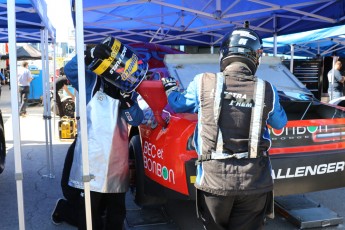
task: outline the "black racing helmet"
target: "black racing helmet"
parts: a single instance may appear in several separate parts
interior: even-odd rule
[[[223,71],[229,65],[234,62],[241,62],[246,64],[251,70],[254,75],[258,65],[262,47],[262,41],[256,32],[248,28],[237,28],[226,35],[223,40],[220,49],[220,70]]]

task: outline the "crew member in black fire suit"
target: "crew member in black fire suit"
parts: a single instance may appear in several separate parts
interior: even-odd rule
[[[287,119],[285,112],[280,104],[276,88],[268,82],[254,76],[258,66],[262,43],[257,33],[246,27],[235,29],[225,37],[220,48],[220,73],[203,73],[196,76],[184,93],[179,92],[176,81],[172,79],[162,79],[163,84],[167,95],[169,104],[175,112],[181,112],[198,113],[198,122],[194,136],[195,147],[198,154],[197,167],[197,177],[195,185],[197,189],[197,202],[198,214],[207,230],[221,230],[257,230],[263,228],[265,215],[269,214],[273,215],[273,192],[273,180],[271,174],[271,166],[268,151],[271,145],[267,124],[276,129],[281,129],[286,125]]]

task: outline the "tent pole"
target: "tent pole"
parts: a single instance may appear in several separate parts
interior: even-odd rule
[[[221,12],[221,0],[216,0],[216,10],[219,12]]]
[[[53,44],[54,45],[53,54],[53,77],[52,81],[53,89],[53,132],[55,136],[57,132],[56,131],[56,90],[55,79],[56,61],[56,48],[57,44],[55,40]],[[49,93],[49,101],[50,99],[50,91]],[[51,106],[50,107],[51,109]]]
[[[39,32],[41,32],[41,45],[42,63],[42,77],[43,95],[43,118],[45,126],[45,135],[46,153],[46,161],[47,173],[44,175],[43,176],[49,177],[50,170],[49,157],[49,149],[47,143],[48,143],[47,132],[47,118],[46,113],[47,109],[46,96],[46,86],[45,82],[46,68],[44,60],[45,51],[44,40],[44,34],[43,29]]]
[[[43,106],[44,104],[43,116],[45,127],[45,132],[46,152],[47,170],[47,174],[42,176],[45,176],[43,177],[53,178],[52,174],[51,161],[51,154],[49,146],[49,142],[48,133],[49,133],[48,120],[49,115],[48,112],[47,91],[48,88],[49,90],[49,86],[47,86],[47,64],[45,60],[47,51],[46,50],[46,46],[45,44],[47,37],[46,31],[43,28],[41,31],[41,43],[42,63],[42,74],[43,94]]]
[[[274,30],[273,38],[274,44],[273,51],[273,55],[276,56],[277,56],[277,18],[275,14],[273,17],[273,32]]]
[[[293,69],[294,55],[294,44],[291,44],[290,47],[290,57],[291,55],[290,60],[290,72],[293,73]]]
[[[23,189],[23,177],[21,157],[21,144],[19,112],[18,99],[18,90],[17,75],[17,69],[16,62],[17,64],[16,43],[16,26],[15,1],[11,0],[7,1],[8,29],[8,40],[12,42],[9,43],[9,56],[11,61],[10,64],[10,74],[12,77],[10,78],[11,86],[11,97],[12,119],[13,139],[13,143],[15,163],[15,176],[17,191],[18,219],[20,230],[25,230],[24,204]]]
[[[50,169],[49,178],[55,178],[55,173],[53,159],[52,137],[52,132],[51,115],[50,96],[50,88],[49,69],[49,63],[48,44],[48,38],[49,34],[47,29],[44,30],[45,34],[45,38],[44,42],[45,48],[45,56],[46,70],[45,74],[46,86],[45,97],[46,95],[47,108],[48,130],[49,140],[48,138],[49,150],[49,167]]]
[[[274,33],[274,38],[273,36],[274,40],[273,55],[276,56],[277,56],[277,33]]]
[[[76,46],[77,50],[78,74],[79,96],[79,101],[80,123],[79,121],[80,129],[80,135],[76,138],[81,138],[82,158],[83,166],[83,170],[84,192],[85,200],[86,222],[87,230],[92,230],[91,206],[90,191],[90,186],[91,176],[89,170],[88,147],[87,121],[86,104],[86,97],[85,74],[84,51],[84,38],[83,27],[84,29],[83,20],[83,0],[75,1],[76,25],[76,38],[77,42]]]

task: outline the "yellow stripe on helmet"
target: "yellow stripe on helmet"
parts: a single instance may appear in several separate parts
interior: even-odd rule
[[[110,66],[117,55],[119,51],[121,46],[121,42],[119,40],[115,39],[114,38],[114,42],[111,48],[112,50],[111,55],[108,59],[104,59],[96,69],[92,71],[94,72],[98,75],[102,75]]]

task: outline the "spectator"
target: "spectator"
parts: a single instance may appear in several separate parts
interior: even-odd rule
[[[26,116],[27,112],[27,110],[26,112],[27,106],[28,96],[30,92],[30,84],[33,79],[33,78],[29,69],[28,68],[28,62],[24,61],[22,64],[22,69],[21,67],[18,71],[18,80],[20,99],[20,104],[21,102],[20,108],[20,112],[19,110],[20,116]]]
[[[96,177],[90,181],[91,197],[91,209],[93,228],[95,230],[101,229],[122,230],[126,213],[125,204],[125,195],[128,190],[129,184],[128,147],[128,124],[136,126],[140,124],[143,118],[143,113],[136,101],[136,95],[133,93],[128,94],[122,92],[116,87],[94,73],[86,69],[86,76],[85,80],[86,86],[88,144],[88,148],[90,173]],[[76,140],[73,161],[69,178],[69,186],[78,189],[84,189],[83,185],[81,140],[78,135]],[[78,89],[78,72],[77,59],[75,56],[65,67],[65,73],[74,88]],[[88,65],[92,61],[92,57],[97,57],[103,59],[108,58],[109,53],[104,46],[97,45],[93,49],[86,51],[85,64]],[[82,230],[86,229],[84,197],[80,197],[78,229]],[[61,213],[58,208],[60,203],[59,201],[53,213],[52,220],[63,221]],[[105,213],[105,227],[102,218]]]
[[[273,182],[268,151],[271,144],[267,124],[276,129],[280,129],[284,127],[287,121],[286,115],[279,102],[279,98],[275,87],[268,82],[254,76],[257,69],[262,41],[256,33],[248,28],[239,28],[225,36],[220,49],[220,73],[205,73],[197,75],[189,85],[185,92],[179,92],[175,80],[166,78],[162,80],[168,99],[169,104],[175,112],[181,112],[198,113],[198,123],[195,131],[194,142],[198,154],[197,167],[197,177],[195,185],[197,189],[197,210],[206,230],[230,229],[235,230],[252,229],[258,230],[263,228],[265,215],[272,210],[268,208],[273,205]]]
[[[341,61],[336,61],[335,65],[334,66],[328,73],[328,78],[329,82],[328,93],[330,100],[336,99],[343,96],[343,90],[344,86],[345,76],[342,76],[341,72],[340,72],[342,65]],[[333,85],[332,83],[333,81]]]
[[[10,70],[7,68],[5,71],[6,80],[7,80],[9,87],[9,89],[11,89],[10,78]]]
[[[6,81],[6,79],[1,70],[0,73],[0,82],[1,80],[0,85],[0,96],[1,98],[2,86],[3,85],[4,85]]]

